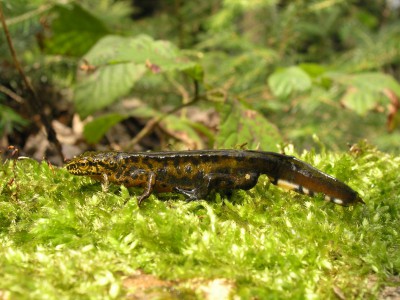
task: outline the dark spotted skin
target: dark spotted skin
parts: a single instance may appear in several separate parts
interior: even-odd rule
[[[326,200],[343,205],[348,205],[363,201],[356,192],[340,181],[293,157],[271,152],[240,150],[200,150],[196,151],[138,152],[134,153],[114,152],[86,152],[66,163],[67,170],[74,175],[80,175],[89,176],[100,181],[106,179],[110,182],[127,186],[136,186],[144,188],[143,194],[137,198],[139,204],[153,192],[177,192],[185,195],[190,200],[203,199],[212,191],[230,191],[236,189],[248,190],[255,186],[261,174],[266,174],[274,184],[306,194],[322,193],[326,195]]]

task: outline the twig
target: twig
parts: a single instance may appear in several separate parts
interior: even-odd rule
[[[43,106],[33,87],[33,86],[25,74],[17,57],[15,49],[10,36],[3,12],[1,2],[0,3],[0,19],[6,38],[14,63],[28,90],[31,95],[31,100],[30,104],[34,112],[40,116],[41,121],[47,132],[49,142],[53,143],[60,157],[64,162],[64,154],[63,156],[61,145],[57,138],[55,131],[52,126],[50,122],[44,114],[43,110]]]
[[[171,76],[167,76],[167,80],[176,88],[181,95],[182,97],[182,103],[185,104],[189,102],[190,101],[190,97],[189,93],[182,84],[181,84],[177,81]],[[186,110],[182,110],[181,112],[181,116],[184,117],[186,113]]]
[[[24,104],[25,102],[25,101],[22,97],[15,93],[13,91],[2,85],[0,85],[0,92],[1,92],[7,95],[14,100],[20,104]]]
[[[149,134],[163,119],[170,115],[175,113],[180,110],[191,105],[192,105],[204,97],[199,96],[196,90],[195,96],[192,99],[192,100],[177,107],[162,115],[155,117],[148,121],[144,128],[129,142],[126,148],[129,150],[141,140]]]

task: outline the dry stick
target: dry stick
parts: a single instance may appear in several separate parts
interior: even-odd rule
[[[198,81],[194,81],[195,89],[195,94],[191,101],[188,102],[179,106],[164,114],[160,116],[155,117],[148,121],[144,128],[130,141],[126,148],[128,149],[132,149],[134,145],[135,145],[141,140],[149,134],[155,127],[157,125],[165,118],[170,115],[173,114],[178,111],[195,103],[202,98],[199,94]]]
[[[141,140],[149,134],[155,127],[157,125],[165,118],[170,115],[182,109],[183,108],[191,105],[198,101],[201,98],[196,98],[191,101],[184,104],[180,106],[175,108],[168,112],[160,116],[155,117],[148,121],[144,128],[129,142],[129,143],[126,148],[128,149],[132,149],[134,145],[135,145]]]
[[[16,102],[20,104],[24,104],[25,102],[25,101],[22,97],[15,93],[13,91],[2,85],[0,85],[0,92],[1,92],[7,95],[12,99],[16,101]]]
[[[12,55],[14,63],[28,90],[31,95],[31,100],[30,104],[34,112],[40,116],[41,121],[47,132],[49,142],[53,143],[60,157],[64,162],[64,156],[62,152],[62,147],[56,136],[55,130],[53,128],[50,122],[44,114],[43,111],[43,106],[27,76],[25,74],[18,60],[15,49],[10,36],[3,12],[1,2],[0,4],[0,18],[10,51]]]

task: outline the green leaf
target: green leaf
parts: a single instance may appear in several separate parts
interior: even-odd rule
[[[379,98],[379,95],[377,95],[368,91],[355,89],[349,89],[351,90],[347,91],[342,100],[343,104],[348,108],[354,111],[360,115],[364,115],[367,112],[375,107],[377,103],[377,98]]]
[[[385,90],[385,89],[389,89],[399,96],[400,96],[400,84],[391,76],[383,73],[373,72],[369,72],[367,73],[363,73],[346,76],[343,77],[341,81],[344,85],[356,87],[361,90],[373,92],[381,92]]]
[[[315,78],[320,76],[324,74],[327,70],[325,67],[319,64],[311,63],[301,63],[303,64],[299,64],[299,68],[300,68],[307,73],[310,77]]]
[[[200,82],[203,82],[204,76],[204,71],[202,66],[198,64],[195,65],[185,70],[185,73],[193,79]]]
[[[259,148],[263,150],[277,151],[278,149],[277,145],[282,143],[282,139],[276,127],[272,124],[264,117],[256,111],[247,108],[237,100],[232,103],[225,103],[218,108],[221,116],[221,123],[219,132],[216,138],[216,144],[217,148],[231,148],[246,144],[246,148],[253,149]]]
[[[286,68],[276,71],[268,78],[268,82],[269,86],[274,94],[278,97],[287,98],[293,93],[306,91],[311,88],[312,82],[310,76],[304,71],[300,68],[295,66],[291,66],[293,67]]]
[[[130,116],[114,113],[113,114],[109,114],[101,116],[86,124],[84,128],[83,134],[88,143],[94,144],[100,141],[102,137],[106,134],[108,130],[116,124],[129,117]]]
[[[75,95],[74,100],[76,108],[81,117],[85,117],[115,102],[120,97],[127,94],[132,88],[137,80],[141,78],[145,71],[145,67],[140,65],[136,65],[132,63],[125,63],[127,64],[109,65],[105,66],[86,76],[79,82],[75,88]]]
[[[110,61],[110,63],[132,62],[146,65],[154,73],[175,70],[186,70],[193,67],[197,64],[181,54],[178,48],[168,41],[157,41],[146,35],[141,35],[135,38],[126,39],[125,43],[121,44],[117,50],[114,57]]]
[[[365,114],[370,110],[380,104],[385,104],[389,102],[389,100],[385,95],[384,91],[389,90],[395,93],[399,98],[400,94],[400,85],[392,76],[381,73],[364,73],[348,75],[336,74],[331,75],[332,79],[347,88],[347,90],[342,99],[343,104],[347,107],[361,115]]]
[[[200,149],[204,148],[204,144],[200,135],[196,129],[192,122],[191,122],[186,119],[177,117],[178,116],[170,115],[165,118],[162,122],[165,127],[169,132],[173,132],[175,136],[180,137],[181,141],[183,142],[186,149]]]
[[[22,127],[27,125],[29,122],[14,111],[13,109],[6,106],[0,104],[0,135],[10,134],[11,133],[15,130],[21,129]]]
[[[76,56],[80,57],[90,49],[100,38],[109,33],[109,31],[101,21],[77,4],[74,3],[69,5],[56,5],[52,12],[55,16],[55,18],[51,24],[51,37],[45,41],[45,51],[50,54],[54,54]]]
[[[322,65],[313,63],[301,63],[303,64],[299,64],[299,67],[309,75],[314,85],[318,85],[324,88],[325,89],[329,89],[332,84],[332,80],[328,78],[330,77],[325,76],[327,72],[328,71],[326,67]],[[313,90],[310,92],[313,93]]]
[[[106,65],[111,65],[115,64],[113,61],[118,52],[120,48],[124,47],[125,44],[128,43],[131,38],[129,38],[113,35],[107,35],[101,39],[84,55],[83,59],[91,66],[98,67],[102,67]]]
[[[142,35],[134,38],[130,38],[115,36],[107,36],[103,38],[84,56],[83,60],[90,70],[85,73],[81,72],[78,82],[75,88],[75,95],[74,100],[78,113],[83,117],[110,105],[129,92],[133,87],[136,81],[142,77],[147,69],[154,73],[177,70],[191,72],[196,71],[192,75],[200,78],[201,67],[196,67],[197,64],[182,56],[179,50],[169,42],[163,41],[155,41],[147,36]]]

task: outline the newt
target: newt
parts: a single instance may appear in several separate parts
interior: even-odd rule
[[[281,187],[311,196],[320,193],[325,194],[325,200],[341,205],[346,206],[358,203],[364,203],[357,192],[341,181],[292,156],[271,152],[244,150],[197,150],[190,151],[138,152],[134,153],[114,152],[86,152],[67,162],[65,167],[71,174],[91,177],[100,181],[105,179],[110,182],[128,187],[135,186],[144,188],[143,192],[138,198],[138,206],[153,192],[176,192],[185,195],[188,201],[203,199],[212,191],[224,192],[236,189],[248,190],[255,186],[260,175],[266,174],[272,183]]]

